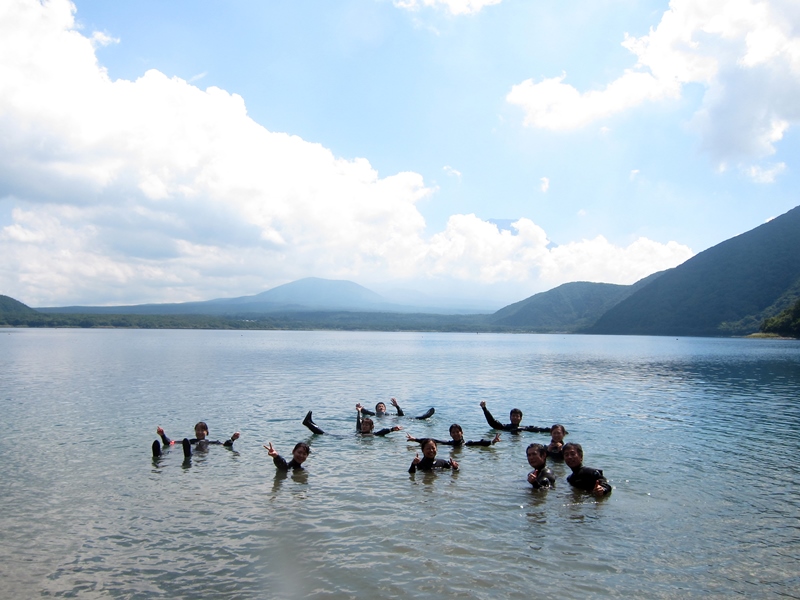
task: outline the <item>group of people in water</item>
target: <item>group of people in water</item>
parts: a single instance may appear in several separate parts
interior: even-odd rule
[[[528,462],[533,469],[528,475],[527,480],[534,489],[546,489],[554,486],[556,477],[547,465],[547,459],[564,462],[572,471],[566,480],[571,486],[598,496],[604,496],[610,493],[612,488],[601,470],[583,466],[583,450],[580,444],[563,442],[567,432],[563,425],[557,424],[550,427],[525,426],[521,425],[523,415],[521,409],[515,408],[510,411],[510,423],[504,424],[496,420],[488,410],[484,401],[479,404],[490,427],[516,435],[522,432],[550,433],[551,437],[549,444],[532,443],[525,449]],[[433,438],[417,438],[407,433],[407,441],[419,443],[422,457],[417,453],[408,469],[409,473],[442,469],[459,470],[459,465],[454,459],[444,460],[436,457],[439,446],[491,446],[500,441],[500,432],[490,440],[466,441],[460,425],[454,424],[449,427],[450,440],[440,440]],[[388,415],[385,402],[377,402],[374,412],[356,403],[356,434],[360,436],[385,436],[403,428],[397,425],[376,430],[372,416],[381,417]],[[311,451],[309,444],[305,442],[296,443],[292,451],[292,458],[287,462],[270,443],[264,446],[279,471],[301,470]],[[211,445],[221,445],[231,448],[240,435],[237,431],[225,442],[207,440],[209,433],[207,424],[200,421],[195,427],[195,437],[182,439],[183,454],[187,459],[191,457],[193,448],[204,449]],[[161,457],[163,448],[175,444],[166,435],[161,426],[156,429],[160,439],[153,442],[152,451],[154,458]],[[316,435],[323,435],[327,433],[315,423],[310,410],[301,423]],[[405,416],[396,399],[392,398],[390,403],[396,409],[396,416]],[[435,408],[430,408],[427,412],[413,419],[422,420],[427,419],[435,413]]]

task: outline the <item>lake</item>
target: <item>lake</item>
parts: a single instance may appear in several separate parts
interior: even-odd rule
[[[607,336],[325,332],[2,329],[0,333],[0,407],[4,425],[0,451],[0,583],[4,597],[201,598],[528,598],[542,593],[562,597],[800,597],[800,467],[800,341]],[[439,448],[439,458],[456,458],[460,471],[410,475],[407,470],[419,447],[404,435],[446,437],[450,423],[461,423],[467,440],[493,436],[479,408],[481,400],[503,423],[514,406],[524,411],[523,424],[548,426],[562,422],[585,451],[585,464],[602,469],[615,490],[601,500],[569,489],[564,463],[551,464],[558,478],[555,490],[533,491],[527,481],[526,445],[550,440],[546,433],[502,434],[502,441],[491,448]],[[393,396],[410,416],[437,408],[429,421],[388,416],[377,423],[404,427],[383,438],[359,439],[353,434],[356,401],[370,407]],[[211,440],[242,432],[232,451],[217,445],[185,462],[178,444],[156,461],[150,453],[158,424],[174,439],[190,437],[197,420],[208,422]],[[288,459],[295,442],[308,441],[312,450],[304,472],[280,477],[262,444],[270,442]],[[309,409],[328,435],[314,436],[300,423]]]

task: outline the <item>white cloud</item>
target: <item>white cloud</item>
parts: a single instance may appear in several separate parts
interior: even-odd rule
[[[548,189],[549,191],[550,182],[549,178],[545,177],[540,178],[541,183],[540,188],[543,193],[547,193]]]
[[[111,80],[95,56],[93,41],[75,29],[71,5],[64,0],[8,3],[0,22],[0,166],[0,209],[9,216],[0,231],[0,290],[32,305],[182,301],[247,294],[309,275],[359,280],[463,280],[477,285],[501,282],[569,281],[573,276],[627,283],[653,271],[677,264],[692,254],[687,247],[646,241],[623,249],[595,240],[551,249],[544,231],[527,218],[518,220],[513,233],[472,215],[452,215],[445,230],[425,239],[425,221],[415,205],[434,191],[413,171],[381,177],[365,158],[341,159],[322,146],[291,135],[268,131],[248,117],[243,98],[214,87],[204,90],[151,69],[135,81]],[[609,264],[621,256],[620,266]]]
[[[774,182],[776,177],[785,170],[786,166],[785,163],[780,162],[766,169],[758,166],[751,166],[743,170],[749,178],[758,183],[770,183]]]
[[[394,5],[400,8],[416,11],[423,7],[444,8],[452,14],[456,15],[469,14],[475,14],[487,6],[499,4],[502,0],[395,0]]]
[[[565,82],[566,74],[535,82],[532,78],[512,87],[506,101],[524,108],[524,124],[532,127],[560,130],[574,129],[612,116],[647,102],[678,99],[685,84],[698,83],[706,87],[703,105],[694,123],[701,130],[706,148],[716,161],[753,159],[770,155],[789,126],[800,122],[800,55],[800,36],[795,28],[800,18],[800,5],[794,0],[672,0],[657,27],[639,38],[626,35],[622,44],[636,56],[637,63],[615,80],[600,88],[582,92]]]
[[[448,165],[447,165],[443,167],[443,169],[447,175],[458,177],[456,178],[461,179],[462,175],[463,174],[459,171],[453,168]]]
[[[632,182],[637,177],[640,171],[638,170],[640,169],[634,169],[630,171],[629,176],[629,178]]]

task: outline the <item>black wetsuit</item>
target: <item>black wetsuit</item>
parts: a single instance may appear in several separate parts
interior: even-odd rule
[[[301,464],[296,462],[293,457],[288,463],[283,457],[279,455],[272,458],[275,465],[278,469],[282,471],[297,470],[304,470]]]
[[[418,470],[423,471],[430,471],[436,468],[445,469],[451,469],[452,467],[449,461],[437,458],[431,459],[423,457],[418,464],[411,463],[408,473],[414,473]]]
[[[547,457],[559,461],[563,461],[563,443],[559,450],[551,449],[550,445],[546,446]]]
[[[544,466],[540,469],[536,469],[531,473],[535,473],[536,477],[534,481],[531,485],[535,489],[549,488],[554,487],[555,481],[555,476],[549,467]]]
[[[487,422],[492,428],[508,431],[513,434],[517,434],[521,431],[540,433],[551,433],[551,427],[524,426],[516,425],[510,423],[508,424],[503,424],[496,420],[484,405],[482,409]]]
[[[446,445],[455,447],[468,446],[490,446],[494,444],[493,440],[465,441],[463,438],[458,441],[452,439],[448,441],[439,440],[431,438],[423,438],[415,440],[422,446],[424,446],[425,442],[432,439],[437,445]]]
[[[424,420],[429,418],[435,413],[435,409],[432,407],[422,415],[411,418],[418,420]],[[361,412],[368,416],[375,416],[377,413],[370,410],[362,407]],[[394,406],[397,410],[396,416],[405,416],[404,412],[399,406]],[[394,416],[390,413],[383,413],[382,417],[383,416]]]
[[[599,482],[604,491],[604,495],[610,493],[612,488],[608,481],[604,478],[602,470],[595,469],[581,465],[573,470],[572,474],[567,477],[567,481],[573,486],[581,490],[589,492],[593,492],[596,483]]]
[[[361,412],[357,411],[356,426],[356,430],[357,434],[364,436],[368,436],[372,435],[377,436],[384,436],[392,432],[392,428],[384,428],[380,430],[376,431],[366,432],[361,431]]]
[[[226,447],[232,448],[235,440],[229,439],[224,442],[221,442],[217,440],[208,440],[206,439],[200,440],[196,438],[184,438],[183,443],[184,456],[191,456],[191,445],[197,444],[201,447],[208,445],[222,445]],[[161,455],[161,448],[157,440],[153,442],[152,449],[153,456],[157,457]],[[160,434],[163,445],[166,447],[172,444],[172,440],[167,437],[165,433]]]

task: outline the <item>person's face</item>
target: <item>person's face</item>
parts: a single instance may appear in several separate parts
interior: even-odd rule
[[[196,425],[195,428],[195,435],[196,439],[200,440],[204,440],[206,436],[209,433],[200,425]]]
[[[463,433],[459,428],[453,427],[449,430],[451,437],[454,441],[461,441],[463,438]]]
[[[427,443],[423,449],[423,453],[426,458],[431,459],[435,459],[437,452],[437,448],[435,443]]]
[[[380,415],[385,414],[386,410],[386,406],[385,404],[381,402],[376,405],[376,414]]]
[[[373,425],[371,422],[367,421],[362,421],[361,424],[361,432],[363,433],[367,433],[371,432]]]
[[[516,426],[520,423],[522,419],[522,415],[517,412],[515,412],[510,414],[510,420],[512,425]]]
[[[580,466],[582,462],[582,458],[576,448],[572,447],[568,447],[564,452],[564,461],[568,467],[573,468]]]
[[[529,463],[532,468],[538,469],[542,467],[546,462],[544,457],[538,452],[534,449],[527,449],[527,458]]]
[[[551,431],[551,435],[552,441],[557,442],[562,442],[564,437],[563,429],[559,428],[555,428]]]
[[[293,452],[293,458],[296,463],[301,464],[306,460],[308,456],[308,452],[303,446],[296,448]]]

